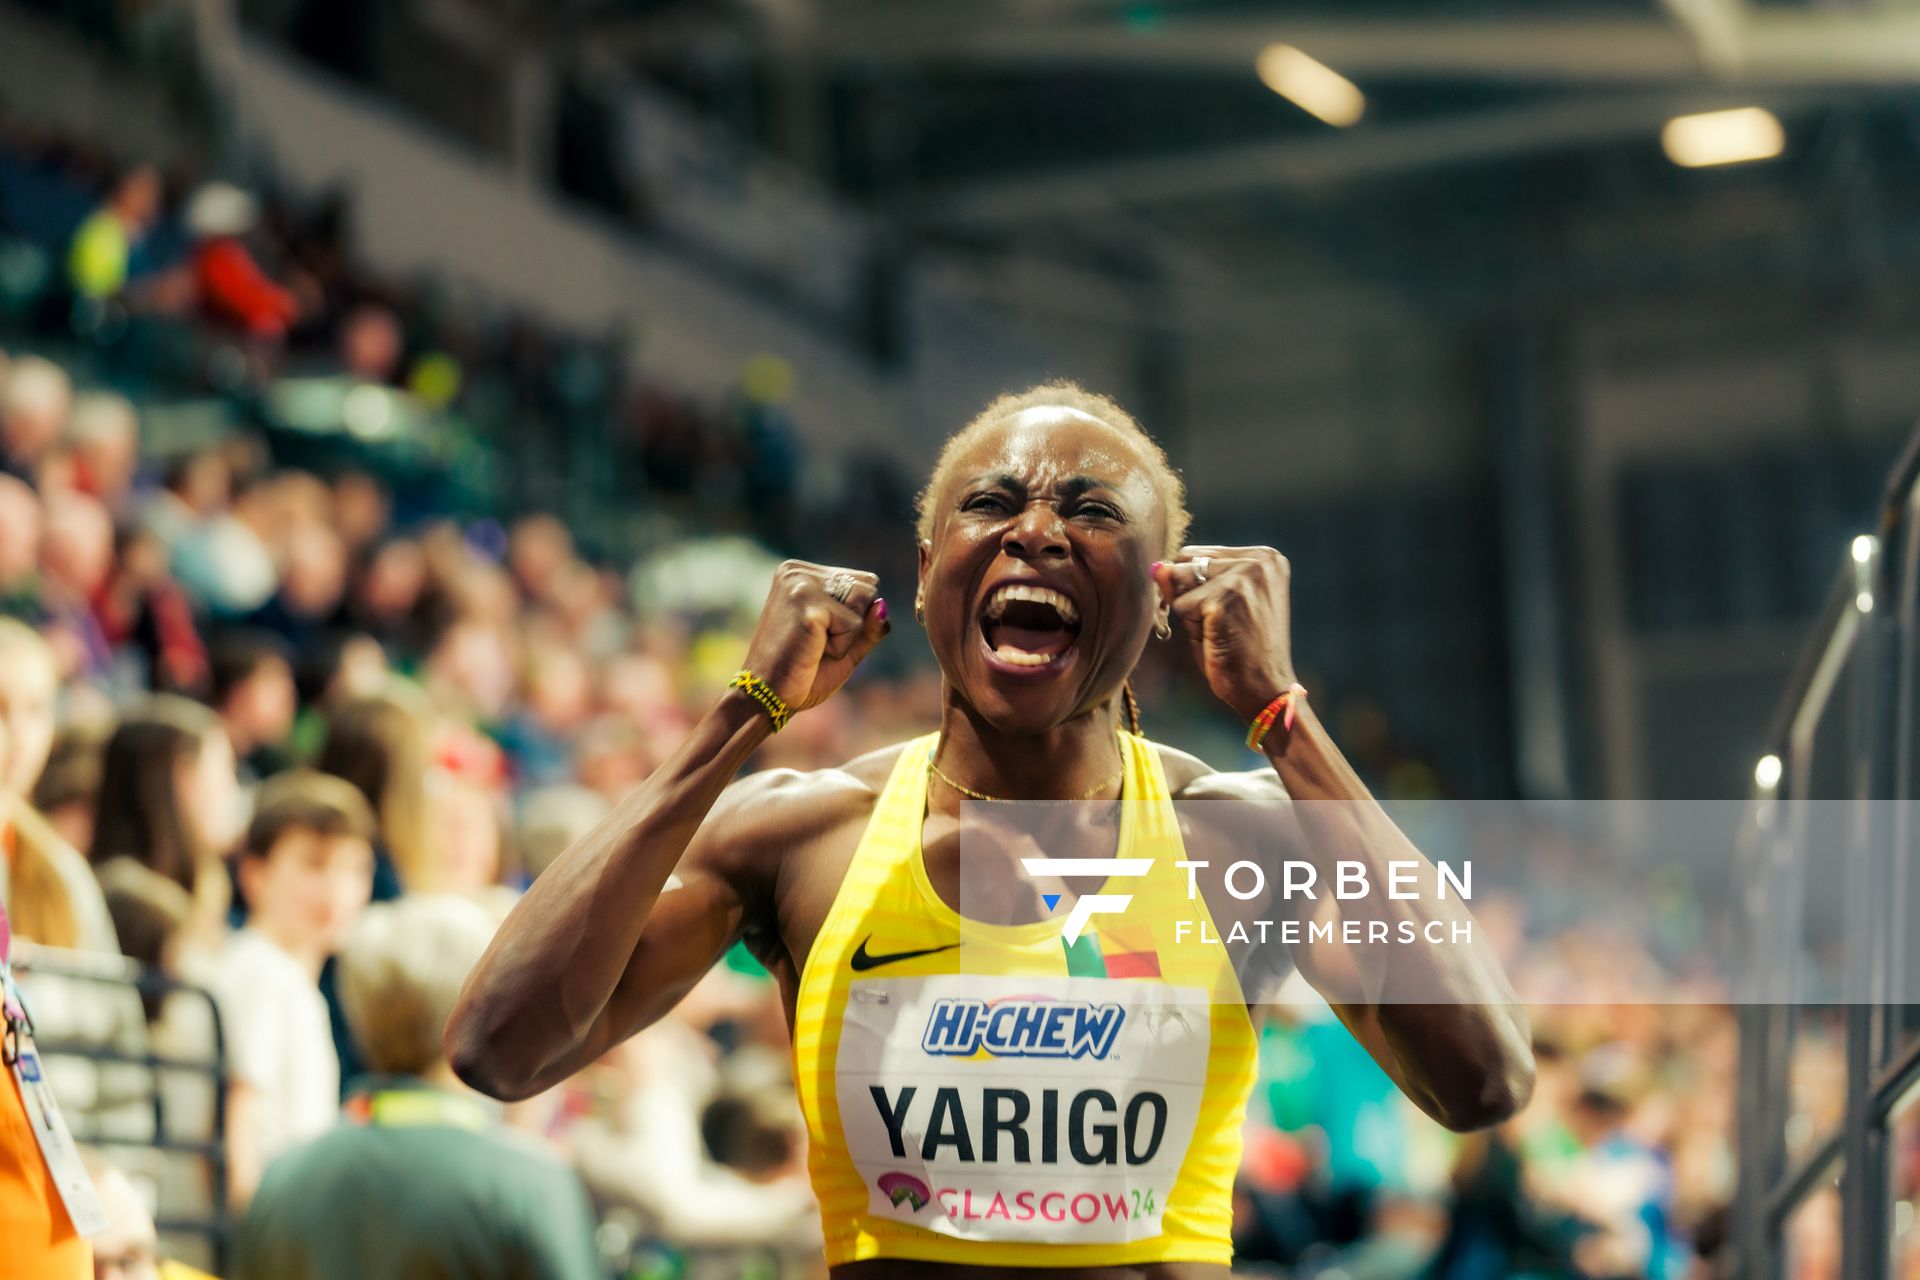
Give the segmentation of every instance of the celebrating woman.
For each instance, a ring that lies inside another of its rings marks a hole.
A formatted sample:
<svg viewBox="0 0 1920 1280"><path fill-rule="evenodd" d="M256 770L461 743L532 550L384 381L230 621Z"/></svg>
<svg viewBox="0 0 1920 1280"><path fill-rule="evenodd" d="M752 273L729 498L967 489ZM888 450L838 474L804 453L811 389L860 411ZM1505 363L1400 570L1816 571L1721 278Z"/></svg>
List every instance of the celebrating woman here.
<svg viewBox="0 0 1920 1280"><path fill-rule="evenodd" d="M948 441L920 498L917 607L945 680L941 728L828 769L734 775L772 731L831 696L892 626L874 574L789 560L779 570L739 674L674 755L532 886L471 976L446 1034L455 1071L484 1092L515 1099L550 1087L666 1012L741 938L776 976L788 1016L829 1265L837 1278L1058 1269L1105 1277L1224 1277L1231 1262L1231 1194L1256 1054L1250 1007L1274 975L1273 946L1233 945L1278 904L1293 923L1385 928L1414 944L1348 945L1352 928L1311 929L1288 941L1290 957L1406 1094L1438 1121L1462 1131L1503 1121L1529 1097L1533 1070L1526 1018L1465 908L1371 798L1315 716L1290 662L1286 560L1272 548L1187 545L1183 487L1157 444L1111 399L1052 383L996 401ZM1209 687L1247 728L1260 767L1230 774L1142 737L1127 679L1148 641L1179 624L1192 640ZM1350 900L1278 890L1345 875L1415 891Z"/></svg>

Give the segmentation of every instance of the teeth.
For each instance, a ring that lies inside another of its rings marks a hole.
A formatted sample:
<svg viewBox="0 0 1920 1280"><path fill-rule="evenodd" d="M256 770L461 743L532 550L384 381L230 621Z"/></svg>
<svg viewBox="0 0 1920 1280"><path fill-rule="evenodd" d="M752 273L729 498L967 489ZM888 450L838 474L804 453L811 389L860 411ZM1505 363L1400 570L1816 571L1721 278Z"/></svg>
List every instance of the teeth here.
<svg viewBox="0 0 1920 1280"><path fill-rule="evenodd" d="M1009 646L1002 646L995 651L996 656L1002 660L1015 665L1033 666L1046 665L1054 661L1058 655L1038 653L1032 653Z"/></svg>
<svg viewBox="0 0 1920 1280"><path fill-rule="evenodd" d="M1007 601L1018 600L1048 604L1055 608L1065 623L1072 625L1079 623L1079 615L1072 601L1060 592L1039 586L1018 583L1005 585L995 590L989 599L985 613L986 620L996 620L1003 614Z"/></svg>

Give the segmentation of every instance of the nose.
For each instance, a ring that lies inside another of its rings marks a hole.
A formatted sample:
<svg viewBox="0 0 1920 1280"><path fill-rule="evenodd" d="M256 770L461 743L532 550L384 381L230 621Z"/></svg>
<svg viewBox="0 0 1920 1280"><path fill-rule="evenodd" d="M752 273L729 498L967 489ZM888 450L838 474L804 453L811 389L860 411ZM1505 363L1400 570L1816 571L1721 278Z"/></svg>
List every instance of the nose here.
<svg viewBox="0 0 1920 1280"><path fill-rule="evenodd" d="M1003 548L1010 554L1022 559L1031 560L1049 556L1065 557L1068 551L1063 522L1049 501L1030 502L1007 531L1003 539Z"/></svg>

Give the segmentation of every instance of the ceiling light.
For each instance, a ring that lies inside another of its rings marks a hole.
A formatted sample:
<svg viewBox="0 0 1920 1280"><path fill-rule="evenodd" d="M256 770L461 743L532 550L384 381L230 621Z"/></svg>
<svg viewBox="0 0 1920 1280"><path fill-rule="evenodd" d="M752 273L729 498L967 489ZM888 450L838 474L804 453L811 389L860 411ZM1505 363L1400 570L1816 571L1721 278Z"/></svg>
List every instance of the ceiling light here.
<svg viewBox="0 0 1920 1280"><path fill-rule="evenodd" d="M1324 122L1339 127L1347 127L1357 122L1365 111L1365 98L1357 86L1336 71L1295 47L1276 43L1263 48L1256 61L1256 68L1261 81L1273 91Z"/></svg>
<svg viewBox="0 0 1920 1280"><path fill-rule="evenodd" d="M1662 131L1662 144L1669 159L1678 166L1693 168L1751 162L1773 158L1783 152L1785 133L1777 117L1762 107L1747 107L1671 118Z"/></svg>

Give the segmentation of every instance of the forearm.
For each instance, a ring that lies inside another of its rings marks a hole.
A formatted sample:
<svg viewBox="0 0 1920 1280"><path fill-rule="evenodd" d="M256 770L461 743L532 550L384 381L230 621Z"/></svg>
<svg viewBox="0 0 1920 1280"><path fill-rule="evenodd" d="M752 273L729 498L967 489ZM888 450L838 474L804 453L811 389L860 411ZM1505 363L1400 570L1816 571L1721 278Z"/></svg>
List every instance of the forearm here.
<svg viewBox="0 0 1920 1280"><path fill-rule="evenodd" d="M467 983L446 1034L451 1060L461 1076L496 1091L516 1093L537 1085L552 1064L566 1058L582 1043L628 974L643 931L666 882L726 786L771 730L765 712L738 690L728 690L698 723L681 746L605 819L545 870L513 909Z"/></svg>
<svg viewBox="0 0 1920 1280"><path fill-rule="evenodd" d="M1303 700L1290 731L1275 725L1261 745L1291 798L1306 846L1299 854L1312 865L1321 900L1331 899L1344 864L1357 864L1367 889L1361 896L1334 900L1340 924L1354 923L1358 939L1388 938L1388 942L1316 943L1343 948L1350 973L1348 1018L1369 1021L1399 1068L1395 1076L1426 1110L1454 1127L1471 1128L1503 1118L1524 1103L1532 1087L1531 1026L1493 949L1479 931L1460 888L1471 872L1453 867L1458 880L1446 880L1382 809Z"/></svg>

